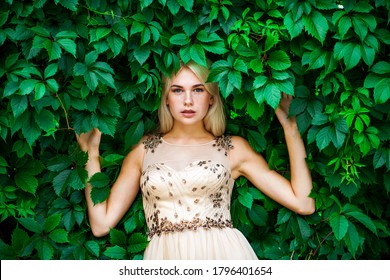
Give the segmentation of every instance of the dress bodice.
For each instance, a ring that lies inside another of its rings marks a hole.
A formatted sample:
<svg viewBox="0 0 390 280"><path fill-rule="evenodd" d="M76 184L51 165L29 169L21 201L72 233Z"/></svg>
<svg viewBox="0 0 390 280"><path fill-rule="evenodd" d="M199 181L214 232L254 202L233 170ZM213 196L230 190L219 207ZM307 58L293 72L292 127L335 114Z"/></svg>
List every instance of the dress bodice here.
<svg viewBox="0 0 390 280"><path fill-rule="evenodd" d="M149 230L149 237L152 238L156 233L159 237L163 233L178 232L186 230L195 230L200 227L205 228L217 228L232 227L230 212L230 202L234 181L231 176L228 153L232 146L230 136L220 136L207 143L194 145L179 145L168 143L159 135L151 135L143 142L145 149L143 168L140 185L143 196L143 202L146 220Z"/></svg>

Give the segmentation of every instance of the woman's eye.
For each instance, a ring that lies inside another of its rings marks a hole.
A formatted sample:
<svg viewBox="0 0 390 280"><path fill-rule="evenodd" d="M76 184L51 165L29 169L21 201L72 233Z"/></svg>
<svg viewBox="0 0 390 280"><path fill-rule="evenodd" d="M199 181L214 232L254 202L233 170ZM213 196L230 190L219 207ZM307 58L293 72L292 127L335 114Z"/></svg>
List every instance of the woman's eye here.
<svg viewBox="0 0 390 280"><path fill-rule="evenodd" d="M180 89L173 89L172 92L176 94L179 94L183 91Z"/></svg>
<svg viewBox="0 0 390 280"><path fill-rule="evenodd" d="M199 93L205 92L204 91L204 89L202 88L196 88L195 87L194 92Z"/></svg>

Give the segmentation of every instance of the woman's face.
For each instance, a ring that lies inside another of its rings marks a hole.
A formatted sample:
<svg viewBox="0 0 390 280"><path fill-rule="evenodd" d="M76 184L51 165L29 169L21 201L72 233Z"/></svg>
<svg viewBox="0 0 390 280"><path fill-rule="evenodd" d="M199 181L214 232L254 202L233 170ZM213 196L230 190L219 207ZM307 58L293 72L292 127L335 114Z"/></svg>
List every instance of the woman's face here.
<svg viewBox="0 0 390 280"><path fill-rule="evenodd" d="M172 82L171 87L169 88L166 102L176 125L179 123L185 125L203 124L203 120L213 102L211 95L207 91L204 85L190 69L186 68L182 68L173 79Z"/></svg>

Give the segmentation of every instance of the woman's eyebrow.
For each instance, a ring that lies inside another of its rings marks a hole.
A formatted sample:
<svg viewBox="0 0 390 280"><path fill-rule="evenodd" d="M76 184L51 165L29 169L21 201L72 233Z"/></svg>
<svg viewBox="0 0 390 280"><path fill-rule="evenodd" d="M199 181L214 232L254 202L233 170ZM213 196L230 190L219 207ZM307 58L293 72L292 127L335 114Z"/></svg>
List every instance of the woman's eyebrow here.
<svg viewBox="0 0 390 280"><path fill-rule="evenodd" d="M196 84L192 86L193 88L198 87L204 87L204 84ZM171 89L172 87L183 88L183 86L179 85L173 84L172 86L171 84Z"/></svg>

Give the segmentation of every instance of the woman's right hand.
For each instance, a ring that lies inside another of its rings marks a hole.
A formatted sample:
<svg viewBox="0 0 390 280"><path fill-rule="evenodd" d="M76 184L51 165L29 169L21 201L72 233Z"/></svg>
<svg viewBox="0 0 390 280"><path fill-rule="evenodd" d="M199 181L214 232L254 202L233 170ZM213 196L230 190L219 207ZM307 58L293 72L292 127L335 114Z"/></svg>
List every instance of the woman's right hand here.
<svg viewBox="0 0 390 280"><path fill-rule="evenodd" d="M82 151L87 152L94 152L92 151L98 152L102 133L96 128L93 128L92 130L86 133L82 133L79 135L76 134L76 137Z"/></svg>

